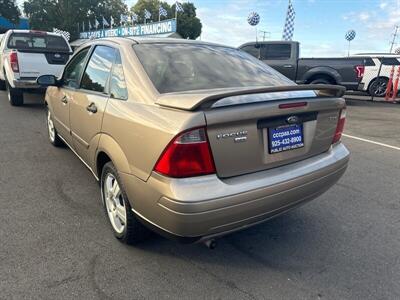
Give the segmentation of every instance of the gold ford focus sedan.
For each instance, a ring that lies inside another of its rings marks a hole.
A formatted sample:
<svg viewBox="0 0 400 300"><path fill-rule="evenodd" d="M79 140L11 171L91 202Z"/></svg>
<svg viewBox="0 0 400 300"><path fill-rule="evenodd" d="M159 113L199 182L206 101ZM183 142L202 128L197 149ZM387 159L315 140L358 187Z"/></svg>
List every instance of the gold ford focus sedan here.
<svg viewBox="0 0 400 300"><path fill-rule="evenodd" d="M260 223L317 197L330 188L343 174L348 164L349 152L340 141L345 119L345 104L342 87L323 85L297 85L255 58L235 48L195 41L164 39L109 38L92 41L79 48L66 66L61 78L45 75L38 78L38 83L46 88L47 123L50 142L55 146L68 145L100 182L102 201L115 236L125 243L137 243L149 235L148 228L163 235L186 242L211 241L215 238Z"/></svg>

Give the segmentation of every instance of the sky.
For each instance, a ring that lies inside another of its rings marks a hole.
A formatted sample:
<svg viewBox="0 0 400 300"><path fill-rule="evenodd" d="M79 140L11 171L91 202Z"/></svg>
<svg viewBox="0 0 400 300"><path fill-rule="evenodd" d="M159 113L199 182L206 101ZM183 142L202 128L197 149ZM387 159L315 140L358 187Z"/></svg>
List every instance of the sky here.
<svg viewBox="0 0 400 300"><path fill-rule="evenodd" d="M390 42L393 36L395 25L400 25L400 0L292 0L296 14L293 40L301 42L301 56L306 57L331 56L342 56L347 55L348 43L345 39L345 33L351 29L356 30L356 36L350 45L351 53L370 52L388 52L390 48ZM233 46L237 46L256 39L256 29L258 32L258 39L262 41L265 30L267 40L281 40L288 3L288 0L191 0L197 8L197 14L203 25L201 40L206 41L216 42ZM250 26L247 22L247 16L254 11L260 14L261 20L257 28ZM130 7L136 0L125 0ZM400 36L396 42L394 49L400 46ZM166 0L173 4L176 0Z"/></svg>

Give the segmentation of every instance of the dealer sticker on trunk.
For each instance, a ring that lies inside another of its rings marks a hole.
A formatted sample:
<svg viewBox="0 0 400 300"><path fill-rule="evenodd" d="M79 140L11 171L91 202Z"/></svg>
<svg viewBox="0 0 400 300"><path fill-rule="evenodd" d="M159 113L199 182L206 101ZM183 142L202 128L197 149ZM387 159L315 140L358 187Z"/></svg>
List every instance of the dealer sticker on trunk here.
<svg viewBox="0 0 400 300"><path fill-rule="evenodd" d="M269 128L269 152L272 154L304 147L303 125L293 125L283 126L276 128Z"/></svg>

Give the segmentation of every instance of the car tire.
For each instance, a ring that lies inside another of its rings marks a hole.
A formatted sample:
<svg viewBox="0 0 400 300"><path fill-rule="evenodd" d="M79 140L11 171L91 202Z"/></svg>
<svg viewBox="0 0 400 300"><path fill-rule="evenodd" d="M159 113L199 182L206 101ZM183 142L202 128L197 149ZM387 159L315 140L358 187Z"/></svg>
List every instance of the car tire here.
<svg viewBox="0 0 400 300"><path fill-rule="evenodd" d="M64 145L64 143L58 135L56 128L55 128L53 119L49 108L46 105L46 120L48 132L48 137L51 144L56 147L63 147Z"/></svg>
<svg viewBox="0 0 400 300"><path fill-rule="evenodd" d="M379 78L374 79L370 84L368 88L368 92L370 96L378 97L382 97L385 96L388 82L388 79L383 77L379 77Z"/></svg>
<svg viewBox="0 0 400 300"><path fill-rule="evenodd" d="M6 82L6 86L8 99L11 105L14 106L22 106L24 102L23 93L22 91L18 89L12 88L8 82Z"/></svg>
<svg viewBox="0 0 400 300"><path fill-rule="evenodd" d="M2 91L6 90L6 85L5 81L0 79L0 90L4 90Z"/></svg>
<svg viewBox="0 0 400 300"><path fill-rule="evenodd" d="M118 172L112 162L108 162L104 166L102 171L100 183L101 191L101 195L106 215L116 238L124 243L132 245L137 244L145 240L150 236L150 232L137 218L133 212Z"/></svg>

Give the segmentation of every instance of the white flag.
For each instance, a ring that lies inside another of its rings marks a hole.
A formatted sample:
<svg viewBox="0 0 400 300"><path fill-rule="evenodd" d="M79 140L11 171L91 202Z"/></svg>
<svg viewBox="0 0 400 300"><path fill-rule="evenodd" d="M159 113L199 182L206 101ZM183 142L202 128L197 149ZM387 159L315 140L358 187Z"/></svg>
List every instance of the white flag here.
<svg viewBox="0 0 400 300"><path fill-rule="evenodd" d="M103 26L110 26L108 22L104 17L103 15L102 22Z"/></svg>

